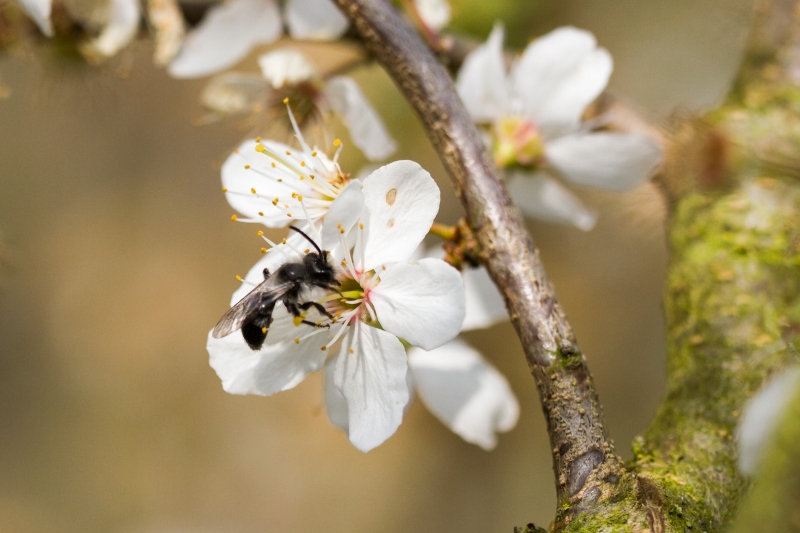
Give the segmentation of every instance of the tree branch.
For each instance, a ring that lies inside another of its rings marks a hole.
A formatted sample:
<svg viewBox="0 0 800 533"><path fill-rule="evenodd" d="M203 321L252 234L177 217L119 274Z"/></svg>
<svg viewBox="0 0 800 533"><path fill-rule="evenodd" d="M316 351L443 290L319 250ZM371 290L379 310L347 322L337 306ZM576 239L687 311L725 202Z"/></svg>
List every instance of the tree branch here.
<svg viewBox="0 0 800 533"><path fill-rule="evenodd" d="M551 441L559 504L566 504L576 512L597 500L601 494L610 490L610 482L621 466L605 433L602 412L586 362L527 232L522 218L512 202L495 166L488 156L478 131L457 95L451 78L420 38L386 0L335 0L353 25L366 48L388 72L415 110L448 171L483 252L483 262L502 293L539 391Z"/></svg>

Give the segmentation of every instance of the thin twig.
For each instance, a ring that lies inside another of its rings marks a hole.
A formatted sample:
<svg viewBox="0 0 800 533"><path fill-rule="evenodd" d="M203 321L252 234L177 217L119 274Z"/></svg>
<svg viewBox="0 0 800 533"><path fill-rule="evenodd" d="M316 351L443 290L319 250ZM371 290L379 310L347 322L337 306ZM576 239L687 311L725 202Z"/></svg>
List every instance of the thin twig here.
<svg viewBox="0 0 800 533"><path fill-rule="evenodd" d="M551 440L559 503L570 501L576 509L589 505L599 497L610 471L618 471L620 464L604 431L603 417L589 370L532 242L527 234L523 220L499 178L498 171L486 152L478 131L457 95L451 78L420 38L386 0L335 0L353 24L364 45L392 77L421 119L432 142L449 173L482 249L486 267L503 294L514 326L520 339L541 397Z"/></svg>

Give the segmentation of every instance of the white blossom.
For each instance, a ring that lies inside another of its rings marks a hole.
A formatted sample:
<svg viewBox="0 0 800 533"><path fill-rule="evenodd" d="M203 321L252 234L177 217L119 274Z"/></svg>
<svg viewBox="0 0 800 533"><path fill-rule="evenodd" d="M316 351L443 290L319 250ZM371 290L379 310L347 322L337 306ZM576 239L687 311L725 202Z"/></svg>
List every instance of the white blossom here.
<svg viewBox="0 0 800 533"><path fill-rule="evenodd" d="M598 48L592 33L570 27L560 28L532 42L507 74L503 54L503 26L496 25L487 42L468 55L458 75L457 90L467 109L476 121L490 125L492 148L497 165L508 170L509 189L525 214L553 222L569 223L585 230L593 228L596 217L575 195L544 173L554 173L575 184L613 191L623 191L644 182L660 159L660 149L654 140L643 134L590 131L592 126L580 123L584 110L605 88L613 68L611 56L604 48Z"/></svg>
<svg viewBox="0 0 800 533"><path fill-rule="evenodd" d="M323 226L338 228L339 246L333 253L343 264L338 276L341 294L314 295L336 318L329 329L314 328L298 322L279 304L273 315L275 319L262 349L255 352L249 349L239 333L218 340L209 335L208 346L212 366L221 378L226 391L239 394L271 394L294 387L310 372L322 369L329 354L336 352L329 360L333 386L344 401L349 439L359 449L367 452L392 435L399 425L409 398L406 351L399 339L428 350L441 346L457 334L464 319L464 289L460 274L445 262L436 259L408 260L431 226L439 205L439 190L429 174L412 161L400 161L379 168L361 182L351 181L347 190L357 187L363 196L363 210L357 213L358 222L353 220L353 209L335 210L332 206L324 216ZM254 267L244 280L257 283L266 262L281 260L278 253L271 253ZM288 239L286 244L275 248L288 257L297 246ZM234 296L235 301L249 289L243 287Z"/></svg>
<svg viewBox="0 0 800 533"><path fill-rule="evenodd" d="M758 394L749 401L745 409L737 431L738 443L738 467L743 474L751 476L755 474L764 453L779 425L781 418L789 402L796 395L800 381L800 369L795 368L785 372L765 385Z"/></svg>
<svg viewBox="0 0 800 533"><path fill-rule="evenodd" d="M331 40L339 38L348 28L347 20L330 0L286 0L282 16L276 0L230 0L223 4L212 8L197 28L188 34L178 55L169 66L169 73L176 78L189 78L205 76L227 69L243 59L255 46L269 44L279 39L283 32L284 20L291 37L298 39Z"/></svg>
<svg viewBox="0 0 800 533"><path fill-rule="evenodd" d="M259 59L263 80L239 73L227 73L214 78L204 94L203 100L207 107L221 113L252 111L263 113L273 128L284 122L277 118L283 114L287 97L293 108L300 130L311 134L333 113L339 115L349 132L354 145L360 149L368 159L375 161L384 159L396 151L397 146L380 117L352 78L345 76L335 76L327 80L303 54L293 49L279 49L263 55Z"/></svg>

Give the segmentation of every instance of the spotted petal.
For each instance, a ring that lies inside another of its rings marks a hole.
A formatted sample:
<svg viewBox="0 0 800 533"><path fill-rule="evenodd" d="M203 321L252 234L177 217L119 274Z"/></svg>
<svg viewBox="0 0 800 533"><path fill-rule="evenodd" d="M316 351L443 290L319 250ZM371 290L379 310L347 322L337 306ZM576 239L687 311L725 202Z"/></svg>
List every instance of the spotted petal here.
<svg viewBox="0 0 800 533"><path fill-rule="evenodd" d="M625 191L646 181L661 158L661 149L649 135L630 133L598 132L600 133L580 133L565 136L546 143L545 147L547 160L569 181L576 184L612 191Z"/></svg>
<svg viewBox="0 0 800 533"><path fill-rule="evenodd" d="M364 179L363 191L365 196L365 203L369 212L365 232L366 232L363 261L363 268L369 271L381 265L409 259L428 232L439 209L440 191L430 174L413 161L397 161L381 167Z"/></svg>
<svg viewBox="0 0 800 533"><path fill-rule="evenodd" d="M369 297L377 313L377 317L383 328L414 345L429 350L437 347L454 338L459 332L465 316L465 295L462 277L458 271L443 261L436 259L427 258L414 262L399 262L382 273L380 283L370 292Z"/></svg>
<svg viewBox="0 0 800 533"><path fill-rule="evenodd" d="M369 159L375 161L385 159L397 150L396 143L387 130L379 115L366 98L356 82L352 78L344 76L338 76L330 79L326 90L326 94L332 107L342 118L347 127L353 142Z"/></svg>
<svg viewBox="0 0 800 533"><path fill-rule="evenodd" d="M349 437L354 446L360 450L366 452L381 444L395 432L402 420L404 409L410 398L406 382L407 366L406 354L401 342L392 334L357 321L344 340L334 369L334 383L347 402Z"/></svg>
<svg viewBox="0 0 800 533"><path fill-rule="evenodd" d="M453 431L467 441L488 450L493 449L497 443L496 433L509 431L515 426L519 415L519 405L505 377L473 348L463 341L457 339L431 351L411 347L409 353L409 366L417 386L419 396L431 412Z"/></svg>
<svg viewBox="0 0 800 533"><path fill-rule="evenodd" d="M178 55L169 66L169 74L177 78L192 78L212 74L228 68L244 58L253 47L259 44L268 44L278 39L282 32L281 18L276 2L272 0L232 0L211 8L199 26L187 36Z"/></svg>

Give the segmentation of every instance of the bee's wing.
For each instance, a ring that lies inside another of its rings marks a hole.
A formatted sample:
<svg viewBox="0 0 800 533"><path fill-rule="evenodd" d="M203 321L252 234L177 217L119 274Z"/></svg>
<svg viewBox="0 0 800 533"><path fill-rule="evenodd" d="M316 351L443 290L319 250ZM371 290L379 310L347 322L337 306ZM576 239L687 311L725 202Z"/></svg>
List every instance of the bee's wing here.
<svg viewBox="0 0 800 533"><path fill-rule="evenodd" d="M250 316L257 312L262 305L275 305L294 284L290 282L277 283L276 276L272 276L261 283L245 296L223 315L211 333L214 338L222 338L241 328Z"/></svg>

